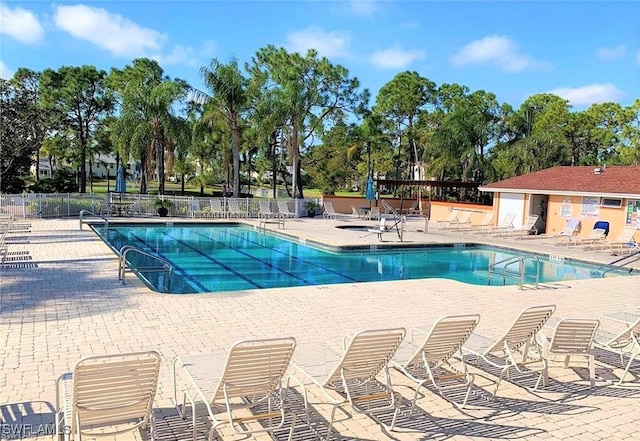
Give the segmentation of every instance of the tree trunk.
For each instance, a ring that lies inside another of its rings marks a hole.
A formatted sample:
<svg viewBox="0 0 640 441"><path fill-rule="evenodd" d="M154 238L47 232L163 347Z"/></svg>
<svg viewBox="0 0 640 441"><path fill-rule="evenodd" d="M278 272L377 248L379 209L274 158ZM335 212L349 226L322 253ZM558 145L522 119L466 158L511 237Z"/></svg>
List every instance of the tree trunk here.
<svg viewBox="0 0 640 441"><path fill-rule="evenodd" d="M232 149L233 171L233 196L237 198L240 196L240 168L239 145L239 129L237 123L237 116L232 114L232 125L231 129L232 139Z"/></svg>
<svg viewBox="0 0 640 441"><path fill-rule="evenodd" d="M289 145L291 158L292 186L293 199L297 199L299 196L298 194L300 162L299 139L299 123L297 115L292 115L292 128L291 139Z"/></svg>
<svg viewBox="0 0 640 441"><path fill-rule="evenodd" d="M272 181L273 199L277 198L277 178L276 180L277 174L277 134L275 130L271 133L272 161Z"/></svg>
<svg viewBox="0 0 640 441"><path fill-rule="evenodd" d="M81 155L80 174L81 174L80 179L80 190L79 188L80 193L86 193L86 141L83 134L81 130L79 135Z"/></svg>

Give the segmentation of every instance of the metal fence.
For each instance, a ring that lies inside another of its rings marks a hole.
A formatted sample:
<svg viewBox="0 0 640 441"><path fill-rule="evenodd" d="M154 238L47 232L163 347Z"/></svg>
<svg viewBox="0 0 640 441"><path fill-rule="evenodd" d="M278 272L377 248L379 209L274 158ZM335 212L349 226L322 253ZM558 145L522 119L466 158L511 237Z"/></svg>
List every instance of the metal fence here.
<svg viewBox="0 0 640 441"><path fill-rule="evenodd" d="M258 200L251 198L224 198L177 196L163 196L121 193L99 194L88 194L68 193L66 194L26 194L18 195L0 194L0 212L13 214L17 218L57 218L78 216L81 210L88 210L100 215L111 216L158 216L158 200L164 200L169 212L167 216L188 218L197 217L237 217L258 218L260 209ZM308 201L319 202L314 199L290 199L285 201L290 211L295 212L297 218L306 215L304 204ZM267 199L274 210L278 207L275 199Z"/></svg>

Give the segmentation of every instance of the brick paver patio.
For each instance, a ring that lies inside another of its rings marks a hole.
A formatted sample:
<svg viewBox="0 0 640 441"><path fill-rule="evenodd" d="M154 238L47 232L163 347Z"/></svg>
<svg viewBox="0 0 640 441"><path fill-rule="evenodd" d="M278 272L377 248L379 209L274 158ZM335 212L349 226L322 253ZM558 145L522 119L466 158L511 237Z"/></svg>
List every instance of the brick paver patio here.
<svg viewBox="0 0 640 441"><path fill-rule="evenodd" d="M199 295L165 295L151 292L131 276L124 287L117 279L117 258L89 228L79 231L78 220L20 220L31 229L10 235L10 258L0 273L0 421L3 438L18 438L26 436L9 433L9 427L29 423L34 435L42 435L53 419L56 376L68 371L81 356L154 349L164 357L155 405L160 439L190 439L188 424L180 420L173 409L170 363L175 354L195 354L227 350L233 342L248 338L294 336L300 344L320 340L340 343L344 335L366 328L427 326L443 315L480 313L481 319L476 332L496 338L525 306L556 304L556 316L597 318L604 313L640 308L640 278L636 276L564 282L545 289L520 291L517 287L474 286L440 279L334 285ZM487 400L493 376L473 366L472 371L479 376L467 409L459 410L432 390L418 400L418 408L412 417L400 416L397 432L388 432L377 421L387 421L390 415L380 414L375 419L362 415L340 416L335 428L344 439L382 440L471 439L543 439L610 440L638 439L637 412L640 395L639 362L633 375L619 388L598 380L596 389L590 389L585 368L565 369L556 364L550 369L551 384L534 393L511 382L503 382L496 400ZM461 236L431 229L427 234L415 231L425 226L411 223L405 239L409 242L437 243L480 240L602 262L613 260L610 255L547 245L538 240L519 241ZM314 219L287 221L285 234L336 244L378 244L375 235L363 238L361 232L337 230L334 226L345 222ZM618 360L598 351L597 375L614 379L622 370L607 363ZM411 383L394 371L392 377L404 398L412 397ZM330 408L315 404L312 409L326 419ZM303 427L296 431L296 440L310 435Z"/></svg>

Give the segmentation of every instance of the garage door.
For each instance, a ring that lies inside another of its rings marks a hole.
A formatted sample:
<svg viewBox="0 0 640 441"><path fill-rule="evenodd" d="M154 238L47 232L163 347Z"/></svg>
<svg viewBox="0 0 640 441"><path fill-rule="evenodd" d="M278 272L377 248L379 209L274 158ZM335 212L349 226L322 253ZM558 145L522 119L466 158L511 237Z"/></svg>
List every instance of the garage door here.
<svg viewBox="0 0 640 441"><path fill-rule="evenodd" d="M506 215L511 212L515 214L515 218L513 224L515 228L521 228L523 225L524 199L525 194L501 193L500 198L499 207L498 211L499 215L499 222L501 222Z"/></svg>

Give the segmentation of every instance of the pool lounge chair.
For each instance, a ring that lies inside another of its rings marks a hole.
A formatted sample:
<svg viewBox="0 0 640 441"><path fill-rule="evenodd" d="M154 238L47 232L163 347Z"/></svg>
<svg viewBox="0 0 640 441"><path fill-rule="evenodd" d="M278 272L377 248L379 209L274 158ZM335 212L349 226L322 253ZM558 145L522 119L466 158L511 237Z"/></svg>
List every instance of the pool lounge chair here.
<svg viewBox="0 0 640 441"><path fill-rule="evenodd" d="M63 374L56 382L56 425L59 436L64 434L64 440L69 441L72 437L77 441L81 441L82 436L111 436L151 426L151 440L155 437L152 414L152 407L157 387L160 364L160 355L154 351L94 356L80 359L75 365L72 373Z"/></svg>
<svg viewBox="0 0 640 441"><path fill-rule="evenodd" d="M538 231L536 225L539 219L539 215L529 215L521 228L516 228L504 230L503 234L498 234L503 237L526 238L531 235L537 235Z"/></svg>
<svg viewBox="0 0 640 441"><path fill-rule="evenodd" d="M591 387L595 387L595 363L593 351L594 340L596 332L600 324L600 320L564 318L558 321L553 330L550 341L547 340L541 332L539 340L542 347L543 353L548 363L555 361L558 357L564 360L564 368L568 368L572 357L586 357L588 366L590 383Z"/></svg>
<svg viewBox="0 0 640 441"><path fill-rule="evenodd" d="M455 222L458 215L460 211L458 209L452 208L454 209L451 209L449 217L445 220L436 222L436 227L440 229L445 229L449 227L451 223Z"/></svg>
<svg viewBox="0 0 640 441"><path fill-rule="evenodd" d="M640 361L640 316L622 313L615 313L608 315L604 315L600 318L603 323L611 319L624 324L618 332L612 332L602 329L598 331L595 337L595 341L596 345L604 349L617 353L620 357L620 361L624 371L617 384L621 384L626 376L634 360ZM628 361L625 366L624 357L628 357Z"/></svg>
<svg viewBox="0 0 640 441"><path fill-rule="evenodd" d="M228 209L228 217L242 218L247 216L247 211L242 209L241 208L238 199L227 199Z"/></svg>
<svg viewBox="0 0 640 441"><path fill-rule="evenodd" d="M336 212L331 201L325 201L324 203L323 218L327 219L334 219L334 220L342 216L342 214Z"/></svg>
<svg viewBox="0 0 640 441"><path fill-rule="evenodd" d="M580 229L581 223L580 219L572 218L567 220L565 227L562 232L552 236L555 245L565 245L569 244L574 237L578 233Z"/></svg>
<svg viewBox="0 0 640 441"><path fill-rule="evenodd" d="M479 224L472 224L466 227L458 229L459 231L468 232L482 232L483 230L491 228L493 225L494 214L492 210L491 212L486 212Z"/></svg>
<svg viewBox="0 0 640 441"><path fill-rule="evenodd" d="M472 211L464 211L452 222L450 222L447 228L454 230L462 229L470 226L471 224L470 219L473 213Z"/></svg>
<svg viewBox="0 0 640 441"><path fill-rule="evenodd" d="M626 226L621 235L614 241L601 244L600 249L611 252L612 254L619 255L631 254L636 250L640 251L638 244L640 241L640 234L638 234L638 229L634 226Z"/></svg>
<svg viewBox="0 0 640 441"><path fill-rule="evenodd" d="M337 409L346 404L357 413L365 413L377 410L392 409L394 413L389 429L393 430L398 412L399 400L393 388L389 371L389 363L399 346L406 333L405 328L393 328L361 331L352 336L345 336L342 355L325 343L310 343L306 345L300 345L292 363L294 374L303 384L305 397L307 396L306 385L310 383L321 389L329 403L333 405L327 433L325 439L329 440ZM376 378L382 372L384 376L384 383L377 382Z"/></svg>
<svg viewBox="0 0 640 441"><path fill-rule="evenodd" d="M260 200L259 203L259 210L258 215L260 219L269 219L277 216L280 214L276 211L272 211L270 201L266 200Z"/></svg>
<svg viewBox="0 0 640 441"><path fill-rule="evenodd" d="M596 223L589 236L585 237L576 237L569 241L568 246L582 246L586 249L590 248L594 248L600 244L606 243L606 235L608 231L608 225L606 228L598 227L598 223Z"/></svg>
<svg viewBox="0 0 640 441"><path fill-rule="evenodd" d="M190 218L208 217L208 213L202 210L200 206L200 201L196 199L193 199L188 201L188 213Z"/></svg>
<svg viewBox="0 0 640 441"><path fill-rule="evenodd" d="M212 198L210 201L211 212L211 216L217 218L221 218L225 217L225 211L223 203L223 199Z"/></svg>
<svg viewBox="0 0 640 441"><path fill-rule="evenodd" d="M462 402L452 401L458 408L464 408L470 393L473 383L473 375L469 373L464 358L459 356L462 346L474 330L480 319L480 315L467 315L465 316L451 316L440 318L430 329L420 328L413 328L410 332L410 341L403 343L392 361L394 367L417 384L412 402L412 410L415 405L421 386L430 382L442 396L446 390L463 388L467 389ZM420 344L415 340L422 337Z"/></svg>
<svg viewBox="0 0 640 441"><path fill-rule="evenodd" d="M493 394L495 398L503 376L508 378L511 368L522 373L522 367L534 365L539 365L540 375L533 388L534 391L542 380L544 386L548 381L547 363L543 355L541 346L536 340L536 336L556 309L555 305L547 305L527 308L521 312L507 331L496 341L474 333L463 346L462 351L464 355L474 356L477 360L481 359L490 366L500 370Z"/></svg>
<svg viewBox="0 0 640 441"><path fill-rule="evenodd" d="M236 434L246 436L254 433L271 432L283 428L287 417L292 416L292 420L289 433L289 441L295 428L295 415L289 415L285 403L288 387L288 381L283 385L285 375L296 347L296 341L293 337L283 338L241 341L233 345L227 353L176 357L173 364L173 385L174 403L183 419L187 416L187 408L191 408L192 435L194 441L197 437L197 421L196 402L201 401L206 408L207 416L211 422L208 439L212 441L217 430L222 424L229 424ZM178 401L178 382L181 375L185 376L189 384L183 391L182 403ZM245 423L263 421L261 427L253 427Z"/></svg>
<svg viewBox="0 0 640 441"><path fill-rule="evenodd" d="M516 216L514 212L508 212L496 227L488 228L484 229L478 233L485 234L498 234L509 230L514 228L513 222Z"/></svg>
<svg viewBox="0 0 640 441"><path fill-rule="evenodd" d="M291 211L287 202L288 201L277 201L278 210L281 215L282 215L286 218L294 218L297 216L296 215L295 211Z"/></svg>

